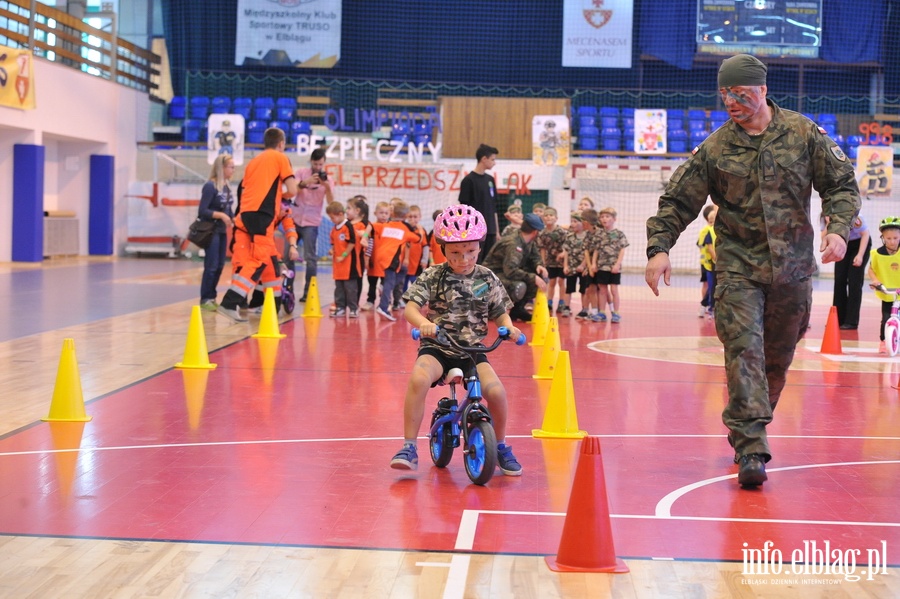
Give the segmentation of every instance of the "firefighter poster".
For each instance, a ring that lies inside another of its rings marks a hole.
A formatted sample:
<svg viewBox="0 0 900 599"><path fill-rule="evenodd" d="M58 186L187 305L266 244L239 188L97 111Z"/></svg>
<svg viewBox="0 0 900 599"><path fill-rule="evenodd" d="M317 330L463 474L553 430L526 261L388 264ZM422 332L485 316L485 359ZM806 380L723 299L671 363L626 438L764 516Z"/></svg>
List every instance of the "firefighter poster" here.
<svg viewBox="0 0 900 599"><path fill-rule="evenodd" d="M858 149L856 169L856 175L861 197L885 197L891 194L893 167L893 148L886 146L859 145Z"/></svg>
<svg viewBox="0 0 900 599"><path fill-rule="evenodd" d="M569 144L570 140L569 119L564 115L533 116L532 128L533 163L540 166L566 166L569 162Z"/></svg>
<svg viewBox="0 0 900 599"><path fill-rule="evenodd" d="M0 45L0 105L32 111L35 107L35 91L33 67L33 58L30 50L16 49Z"/></svg>

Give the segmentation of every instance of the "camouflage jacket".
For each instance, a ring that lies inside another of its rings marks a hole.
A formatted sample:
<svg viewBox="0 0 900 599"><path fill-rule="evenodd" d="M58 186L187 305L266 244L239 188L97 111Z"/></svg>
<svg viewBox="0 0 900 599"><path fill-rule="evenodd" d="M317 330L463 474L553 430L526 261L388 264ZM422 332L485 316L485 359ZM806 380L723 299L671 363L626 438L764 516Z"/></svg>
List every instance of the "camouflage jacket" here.
<svg viewBox="0 0 900 599"><path fill-rule="evenodd" d="M480 344L488 332L488 321L496 320L513 306L503 285L492 271L478 264L469 276L455 274L446 262L428 268L420 274L403 295L402 299L430 309L429 319L462 343L470 346ZM441 346L442 350L452 356L456 352ZM432 339L423 339L424 344L437 344Z"/></svg>
<svg viewBox="0 0 900 599"><path fill-rule="evenodd" d="M847 239L850 226L860 207L860 199L853 166L835 142L810 120L796 112L781 109L768 99L773 118L757 147L743 129L731 121L711 134L673 174L660 198L658 212L647 221L648 247L658 246L668 251L688 225L698 217L708 195L719 208L714 228L716 235L717 271L735 273L764 284L794 281L813 274L816 268L814 249L816 233L810 219L810 200L812 188L821 196L824 214L830 216L828 231Z"/></svg>
<svg viewBox="0 0 900 599"><path fill-rule="evenodd" d="M564 244L567 231L558 226L551 230L545 229L539 233L536 241L539 249L544 251L545 265L549 267L562 267L563 261L556 257L564 251Z"/></svg>
<svg viewBox="0 0 900 599"><path fill-rule="evenodd" d="M482 264L493 271L502 281L523 281L535 274L538 266L544 266L536 241L526 243L520 233L518 234L501 237L491 249Z"/></svg>
<svg viewBox="0 0 900 599"><path fill-rule="evenodd" d="M587 236L586 232L581 233L580 237L573 231L569 231L566 237L564 247L567 254L568 264L572 275L579 265L583 264L585 257L585 250L584 246Z"/></svg>

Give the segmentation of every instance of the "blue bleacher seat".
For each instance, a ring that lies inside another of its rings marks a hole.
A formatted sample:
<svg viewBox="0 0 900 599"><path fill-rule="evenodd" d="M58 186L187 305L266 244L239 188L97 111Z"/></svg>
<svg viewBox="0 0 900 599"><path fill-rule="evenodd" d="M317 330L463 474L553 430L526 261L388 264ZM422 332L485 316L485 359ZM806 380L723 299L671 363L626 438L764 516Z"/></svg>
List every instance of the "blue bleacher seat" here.
<svg viewBox="0 0 900 599"><path fill-rule="evenodd" d="M304 134L308 135L312 133L312 128L310 123L305 121L296 121L292 123L291 128L292 135L295 137L300 134Z"/></svg>
<svg viewBox="0 0 900 599"><path fill-rule="evenodd" d="M281 120L291 121L294 119L297 108L297 103L295 98L285 97L277 98L276 105L276 119Z"/></svg>
<svg viewBox="0 0 900 599"><path fill-rule="evenodd" d="M600 130L595 126L592 125L588 126L580 126L578 134L579 138L586 137L591 137L596 138L600 136Z"/></svg>
<svg viewBox="0 0 900 599"><path fill-rule="evenodd" d="M230 113L231 106L232 102L230 98L222 96L217 96L212 99L211 104L211 110L212 114L226 114Z"/></svg>
<svg viewBox="0 0 900 599"><path fill-rule="evenodd" d="M577 109L577 113L579 117L586 116L597 116L597 108L593 106L579 106Z"/></svg>
<svg viewBox="0 0 900 599"><path fill-rule="evenodd" d="M181 120L186 118L186 98L183 96L174 96L170 101L168 107L168 115L170 119Z"/></svg>
<svg viewBox="0 0 900 599"><path fill-rule="evenodd" d="M184 140L188 142L198 142L206 140L206 133L207 121L204 119L189 119L184 122Z"/></svg>
<svg viewBox="0 0 900 599"><path fill-rule="evenodd" d="M625 128L623 135L624 149L627 151L634 151L634 128Z"/></svg>
<svg viewBox="0 0 900 599"><path fill-rule="evenodd" d="M596 117L592 115L585 115L583 116L579 116L578 121L579 126L584 127L592 127L596 125Z"/></svg>
<svg viewBox="0 0 900 599"><path fill-rule="evenodd" d="M289 121L273 120L268 125L268 127L281 129L285 134L291 130L291 126Z"/></svg>
<svg viewBox="0 0 900 599"><path fill-rule="evenodd" d="M190 98L189 107L189 118L194 119L205 119L209 116L210 102L210 98L203 96L198 96Z"/></svg>
<svg viewBox="0 0 900 599"><path fill-rule="evenodd" d="M258 120L252 120L247 123L247 143L253 143L260 144L264 143L264 134L268 124L264 121Z"/></svg>
<svg viewBox="0 0 900 599"><path fill-rule="evenodd" d="M622 134L621 130L615 127L607 127L602 130L601 134L602 146L604 150L612 151L621 149L622 141Z"/></svg>
<svg viewBox="0 0 900 599"><path fill-rule="evenodd" d="M256 120L269 121L273 119L275 103L273 98L269 97L262 97L256 99L254 102L253 118Z"/></svg>
<svg viewBox="0 0 900 599"><path fill-rule="evenodd" d="M707 128L707 122L704 120L689 119L688 123L688 127L690 132L697 131L705 131Z"/></svg>
<svg viewBox="0 0 900 599"><path fill-rule="evenodd" d="M578 137L578 147L583 150L597 150L599 145L599 137Z"/></svg>
<svg viewBox="0 0 900 599"><path fill-rule="evenodd" d="M698 145L704 141L710 133L706 130L691 130L689 134L690 136L690 141L692 146Z"/></svg>
<svg viewBox="0 0 900 599"><path fill-rule="evenodd" d="M233 99L232 108L233 113L242 115L246 121L250 121L253 104L253 100L251 98L243 97Z"/></svg>

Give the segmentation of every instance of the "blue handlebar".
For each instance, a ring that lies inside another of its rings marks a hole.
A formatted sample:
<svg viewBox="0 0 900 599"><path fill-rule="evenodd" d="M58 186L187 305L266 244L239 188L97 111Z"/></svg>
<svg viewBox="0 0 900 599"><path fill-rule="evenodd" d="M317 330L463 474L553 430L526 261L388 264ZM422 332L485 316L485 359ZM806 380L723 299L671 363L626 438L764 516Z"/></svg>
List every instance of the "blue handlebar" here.
<svg viewBox="0 0 900 599"><path fill-rule="evenodd" d="M510 332L508 328L500 326L498 330L499 337L503 339L508 339ZM421 338L421 331L417 328L411 328L411 336L414 341L419 341ZM519 337L515 341L516 345L521 346L525 344L527 339L524 333L520 333Z"/></svg>
<svg viewBox="0 0 900 599"><path fill-rule="evenodd" d="M411 336L414 341L419 341L421 337L421 333L419 329L414 327L411 331Z"/></svg>

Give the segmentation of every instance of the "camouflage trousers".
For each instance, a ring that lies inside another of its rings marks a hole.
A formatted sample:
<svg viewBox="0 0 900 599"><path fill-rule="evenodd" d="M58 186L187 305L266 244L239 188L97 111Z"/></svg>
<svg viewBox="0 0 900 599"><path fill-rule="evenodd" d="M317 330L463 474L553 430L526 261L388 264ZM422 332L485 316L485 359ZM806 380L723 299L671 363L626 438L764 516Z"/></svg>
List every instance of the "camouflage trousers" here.
<svg viewBox="0 0 900 599"><path fill-rule="evenodd" d="M785 385L787 371L793 359L796 346L803 336L808 326L812 299L812 281L809 277L794 283L765 285L731 273L720 273L715 292L715 319L717 335L724 346L726 376L729 400L722 414L723 421L730 431L729 439L738 456L754 453L764 455L767 462L771 456L764 427L772 421L774 409Z"/></svg>

